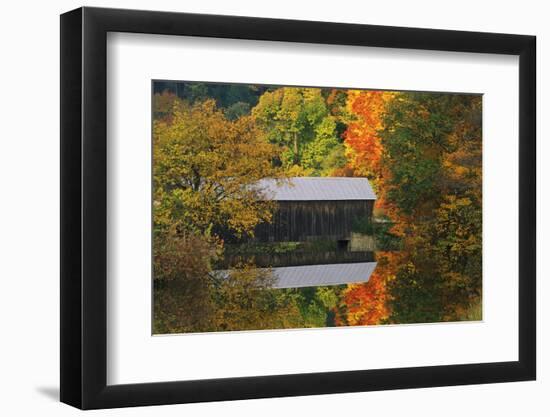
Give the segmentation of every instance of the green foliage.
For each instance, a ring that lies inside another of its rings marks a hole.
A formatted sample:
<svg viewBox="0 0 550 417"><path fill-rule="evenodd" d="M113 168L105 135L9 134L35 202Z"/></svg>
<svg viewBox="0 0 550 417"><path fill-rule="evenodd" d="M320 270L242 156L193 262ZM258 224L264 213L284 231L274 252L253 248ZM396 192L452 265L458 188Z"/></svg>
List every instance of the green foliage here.
<svg viewBox="0 0 550 417"><path fill-rule="evenodd" d="M335 308L338 304L340 299L335 289L331 287L316 287L316 297L325 308L329 310Z"/></svg>
<svg viewBox="0 0 550 417"><path fill-rule="evenodd" d="M338 245L336 241L318 239L318 240L303 242L251 242L240 244L231 244L225 246L225 253L234 255L243 254L251 255L252 254L282 254L294 252L305 252L309 253L316 252L324 252L335 251L338 249Z"/></svg>
<svg viewBox="0 0 550 417"><path fill-rule="evenodd" d="M472 112L477 112L476 100L469 96L427 93L402 93L389 103L384 120L384 128L380 133L384 148L383 161L391 173L388 196L406 215L429 216L440 205L442 196L449 190L451 184L444 181L446 174L446 162L459 148L463 143L463 136L456 137L457 129L471 116ZM477 132L473 132L474 143L481 145Z"/></svg>
<svg viewBox="0 0 550 417"><path fill-rule="evenodd" d="M384 217L374 220L367 216L355 219L352 225L352 231L358 233L373 236L375 237L376 241L377 250L385 251L394 250L399 250L401 247L401 239L391 231L393 224L387 217Z"/></svg>
<svg viewBox="0 0 550 417"><path fill-rule="evenodd" d="M296 251L304 244L300 242L274 242L270 243L256 242L251 243L235 244L226 246L226 254L282 254Z"/></svg>
<svg viewBox="0 0 550 417"><path fill-rule="evenodd" d="M435 236L436 244L434 250L436 257L441 260L440 270L451 288L454 299L467 300L481 296L482 274L482 213L479 206L473 203L470 198L457 198L450 195L437 211L437 219L435 225Z"/></svg>
<svg viewBox="0 0 550 417"><path fill-rule="evenodd" d="M445 312L449 306L444 305L444 300L441 296L441 290L444 283L440 275L437 274L435 265L429 263L428 260L423 260L421 266L416 265L411 262L398 270L395 280L390 282L389 286L392 297L390 304L391 315L390 322L399 324L414 323L426 323L443 321L445 317Z"/></svg>
<svg viewBox="0 0 550 417"><path fill-rule="evenodd" d="M340 300L342 291L346 287L345 286L329 286L309 287L285 290L286 293L291 294L299 310L301 319L298 327L308 328L311 327L324 327L334 325L332 312Z"/></svg>
<svg viewBox="0 0 550 417"><path fill-rule="evenodd" d="M333 147L325 158L320 163L322 175L331 176L334 171L343 169L347 164L347 159L345 153L345 149L344 145L339 143Z"/></svg>
<svg viewBox="0 0 550 417"><path fill-rule="evenodd" d="M341 148L341 144L339 143L335 134L336 130L336 122L334 118L330 116L328 116L321 119L315 127L314 132L315 135L313 139L304 145L301 158L301 164L305 169L309 168L313 169L317 172L320 172L326 165L325 159L337 148Z"/></svg>
<svg viewBox="0 0 550 417"><path fill-rule="evenodd" d="M376 223L374 229L374 235L376 240L377 250L384 251L395 251L403 249L403 242L401 238L392 232L393 224L390 222L384 222L380 223Z"/></svg>
<svg viewBox="0 0 550 417"><path fill-rule="evenodd" d="M280 158L284 167L289 168L296 164L305 170L311 170L317 173L321 171L323 161L338 144L336 119L329 112L320 89L306 88L288 88L284 87L271 92L266 92L260 99L257 106L252 110L252 114L267 133L270 142L284 148Z"/></svg>
<svg viewBox="0 0 550 417"><path fill-rule="evenodd" d="M399 208L406 223L404 245L406 267L398 268L396 279L391 282L392 308L391 323L460 320L471 305L481 297L482 283L481 135L481 100L477 95L400 94L389 106L382 135L385 149L383 162L391 174L389 198Z"/></svg>
<svg viewBox="0 0 550 417"><path fill-rule="evenodd" d="M181 82L157 81L154 86L155 96L162 95L171 95L188 104L196 104L208 100L214 100L218 108L227 111L238 103L242 103L247 105L248 111L240 115L248 115L250 109L256 105L260 96L266 91L270 90L270 86L265 86L238 84L205 83L195 82ZM240 111L245 110L241 104ZM228 118L233 119L229 114Z"/></svg>
<svg viewBox="0 0 550 417"><path fill-rule="evenodd" d="M375 226L373 221L372 220L369 216L359 218L355 219L354 220L352 224L352 231L358 233L369 235L373 235L374 233Z"/></svg>
<svg viewBox="0 0 550 417"><path fill-rule="evenodd" d="M250 113L250 104L249 104L245 102L241 102L239 101L226 108L224 112L226 117L230 120L235 120Z"/></svg>
<svg viewBox="0 0 550 417"><path fill-rule="evenodd" d="M336 241L322 239L312 240L313 241L304 242L301 247L304 251L309 252L327 252L334 251L338 249L338 245Z"/></svg>

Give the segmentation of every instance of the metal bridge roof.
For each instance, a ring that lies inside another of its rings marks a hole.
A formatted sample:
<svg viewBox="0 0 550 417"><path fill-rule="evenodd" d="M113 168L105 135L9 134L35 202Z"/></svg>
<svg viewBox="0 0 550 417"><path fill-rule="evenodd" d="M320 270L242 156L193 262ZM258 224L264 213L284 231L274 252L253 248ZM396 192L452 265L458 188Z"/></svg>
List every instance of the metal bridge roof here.
<svg viewBox="0 0 550 417"><path fill-rule="evenodd" d="M339 285L352 283L367 282L369 279L377 264L376 262L366 262L362 263L335 264L327 265L316 265L283 267L273 268L272 272L276 280L272 288L290 288Z"/></svg>
<svg viewBox="0 0 550 417"><path fill-rule="evenodd" d="M371 275L376 267L377 262L361 262L357 263L352 263L321 265L314 265L281 267L271 268L274 280L272 287L277 289L340 285L354 283L361 283L368 282ZM221 278L228 278L230 274L230 270L217 270L212 273ZM259 268L259 270L265 271L268 269Z"/></svg>
<svg viewBox="0 0 550 417"><path fill-rule="evenodd" d="M265 198L278 201L297 201L366 200L376 200L376 196L371 187L368 179L364 178L350 177L295 177L283 180L267 179L260 180L257 184L257 188L262 192Z"/></svg>

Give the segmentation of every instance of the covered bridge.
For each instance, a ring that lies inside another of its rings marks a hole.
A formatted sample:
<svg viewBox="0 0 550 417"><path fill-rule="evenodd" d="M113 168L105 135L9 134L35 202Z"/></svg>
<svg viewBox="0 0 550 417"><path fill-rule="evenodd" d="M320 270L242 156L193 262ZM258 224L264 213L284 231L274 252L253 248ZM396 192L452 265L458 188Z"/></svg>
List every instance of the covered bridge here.
<svg viewBox="0 0 550 417"><path fill-rule="evenodd" d="M349 240L355 219L361 219L372 216L373 205L376 198L368 180L364 178L332 177L296 177L286 180L264 179L257 184L266 199L276 200L278 206L271 223L263 223L257 226L255 232L255 240L262 242L294 242L314 240Z"/></svg>

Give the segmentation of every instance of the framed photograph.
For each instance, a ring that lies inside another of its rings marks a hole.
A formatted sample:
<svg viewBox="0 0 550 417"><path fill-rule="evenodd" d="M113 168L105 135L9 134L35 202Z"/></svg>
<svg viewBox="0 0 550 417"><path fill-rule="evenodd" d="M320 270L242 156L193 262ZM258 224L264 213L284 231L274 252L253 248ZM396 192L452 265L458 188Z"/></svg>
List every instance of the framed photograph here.
<svg viewBox="0 0 550 417"><path fill-rule="evenodd" d="M104 408L532 380L536 377L535 37L530 36L240 17L94 8L85 7L61 15L61 401L82 409Z"/></svg>

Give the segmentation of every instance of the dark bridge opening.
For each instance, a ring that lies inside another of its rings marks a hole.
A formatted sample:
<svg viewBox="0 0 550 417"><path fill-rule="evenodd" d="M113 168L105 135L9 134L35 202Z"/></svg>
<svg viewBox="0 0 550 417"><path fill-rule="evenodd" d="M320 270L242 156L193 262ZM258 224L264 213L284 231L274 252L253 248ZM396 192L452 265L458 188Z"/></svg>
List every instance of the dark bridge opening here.
<svg viewBox="0 0 550 417"><path fill-rule="evenodd" d="M340 250L348 250L349 246L349 240L344 240L342 239L337 241L337 248Z"/></svg>

